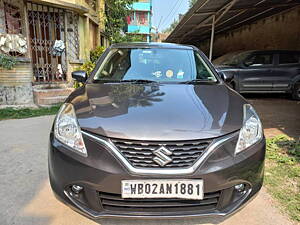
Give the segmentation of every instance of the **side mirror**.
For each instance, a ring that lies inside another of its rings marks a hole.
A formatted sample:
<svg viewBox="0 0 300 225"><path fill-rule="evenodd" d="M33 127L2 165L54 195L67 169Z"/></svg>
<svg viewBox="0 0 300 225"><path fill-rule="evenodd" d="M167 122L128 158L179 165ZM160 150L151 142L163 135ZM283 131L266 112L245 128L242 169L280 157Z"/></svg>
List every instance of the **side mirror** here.
<svg viewBox="0 0 300 225"><path fill-rule="evenodd" d="M246 61L242 64L244 64L244 66L249 67L253 65L253 62L251 61Z"/></svg>
<svg viewBox="0 0 300 225"><path fill-rule="evenodd" d="M226 73L221 71L217 72L219 73L221 77L224 81L224 82L229 83L233 80L234 77L232 73Z"/></svg>
<svg viewBox="0 0 300 225"><path fill-rule="evenodd" d="M72 78L79 82L84 83L87 79L87 73L84 71L76 71L72 72Z"/></svg>

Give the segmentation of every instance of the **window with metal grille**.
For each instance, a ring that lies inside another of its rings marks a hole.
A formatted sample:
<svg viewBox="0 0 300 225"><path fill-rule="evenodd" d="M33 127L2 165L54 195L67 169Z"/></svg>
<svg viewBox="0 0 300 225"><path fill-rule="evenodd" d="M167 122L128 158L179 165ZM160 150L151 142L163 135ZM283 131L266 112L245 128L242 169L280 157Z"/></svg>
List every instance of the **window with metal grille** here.
<svg viewBox="0 0 300 225"><path fill-rule="evenodd" d="M68 56L71 61L78 60L79 58L79 50L80 52L79 45L79 37L78 26L79 16L77 13L69 12L67 14L67 32L68 50Z"/></svg>
<svg viewBox="0 0 300 225"><path fill-rule="evenodd" d="M13 56L23 56L27 51L27 40L25 36L25 30L24 19L22 13L22 4L23 4L21 0L10 0L6 1L4 0L0 0L0 53Z"/></svg>
<svg viewBox="0 0 300 225"><path fill-rule="evenodd" d="M62 82L66 80L67 69L66 52L65 46L66 46L66 14L66 10L46 5L39 4L32 2L27 2L29 29L29 34L31 45L31 50L33 69L34 81L37 83L58 82Z"/></svg>
<svg viewBox="0 0 300 225"><path fill-rule="evenodd" d="M14 34L18 34L22 33L22 22L20 8L20 2L18 1L2 1L0 0L0 29L1 33Z"/></svg>

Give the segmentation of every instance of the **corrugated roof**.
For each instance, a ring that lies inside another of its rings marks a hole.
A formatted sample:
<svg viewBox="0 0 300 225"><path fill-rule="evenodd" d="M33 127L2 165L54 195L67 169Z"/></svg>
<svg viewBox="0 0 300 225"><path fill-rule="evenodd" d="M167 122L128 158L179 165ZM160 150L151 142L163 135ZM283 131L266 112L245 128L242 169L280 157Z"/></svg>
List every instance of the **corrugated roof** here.
<svg viewBox="0 0 300 225"><path fill-rule="evenodd" d="M198 0L198 2L189 10L169 36L166 39L167 42L182 43L186 43L190 44L197 43L210 37L212 20L213 16L216 18L215 29L216 34L235 29L243 25L249 24L260 19L262 19L300 5L300 0Z"/></svg>

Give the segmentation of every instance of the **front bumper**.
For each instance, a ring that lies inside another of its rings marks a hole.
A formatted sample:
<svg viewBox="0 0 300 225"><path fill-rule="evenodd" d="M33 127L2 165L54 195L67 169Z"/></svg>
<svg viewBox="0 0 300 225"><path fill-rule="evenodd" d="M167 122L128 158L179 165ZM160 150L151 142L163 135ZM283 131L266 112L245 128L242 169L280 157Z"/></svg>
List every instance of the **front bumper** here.
<svg viewBox="0 0 300 225"><path fill-rule="evenodd" d="M227 216L235 212L256 195L262 186L263 180L265 149L265 138L253 146L234 157L234 147L237 140L238 134L225 143L214 150L192 174L180 175L176 174L168 175L132 174L116 156L97 141L89 136L83 135L88 154L87 158L83 157L72 151L55 139L51 133L50 138L49 161L49 174L51 186L56 196L62 201L80 213L92 219L96 219L106 217L118 217L169 218L203 216ZM156 207L145 206L143 201L130 202L121 198L121 180L135 180L137 179L203 179L204 183L204 192L206 197L204 206L200 200L199 205L194 202L178 200L179 205L175 207L165 202L155 202ZM79 194L75 194L70 187L74 184L81 185L85 189ZM241 193L235 190L234 186L242 183L246 185L246 190ZM186 203L190 206L185 207Z"/></svg>

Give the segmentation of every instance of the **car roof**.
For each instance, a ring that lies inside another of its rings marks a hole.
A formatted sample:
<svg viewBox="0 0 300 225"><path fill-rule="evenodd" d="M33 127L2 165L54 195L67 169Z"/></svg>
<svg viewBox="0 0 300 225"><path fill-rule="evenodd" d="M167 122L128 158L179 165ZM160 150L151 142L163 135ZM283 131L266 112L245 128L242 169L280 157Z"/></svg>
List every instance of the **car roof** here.
<svg viewBox="0 0 300 225"><path fill-rule="evenodd" d="M273 54L280 53L300 53L300 51L294 50L244 50L246 51L242 51L230 52L233 53L239 54L244 53L269 53Z"/></svg>
<svg viewBox="0 0 300 225"><path fill-rule="evenodd" d="M113 48L157 48L174 49L188 49L190 50L197 49L193 46L189 45L185 45L170 43L166 43L152 42L148 43L144 42L134 42L130 43L120 43L114 44L110 47Z"/></svg>

